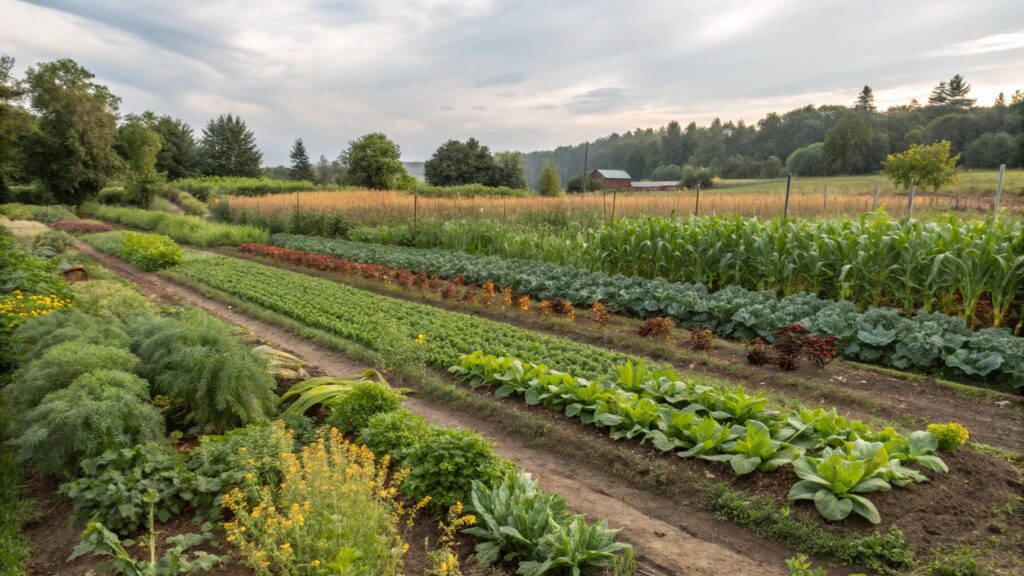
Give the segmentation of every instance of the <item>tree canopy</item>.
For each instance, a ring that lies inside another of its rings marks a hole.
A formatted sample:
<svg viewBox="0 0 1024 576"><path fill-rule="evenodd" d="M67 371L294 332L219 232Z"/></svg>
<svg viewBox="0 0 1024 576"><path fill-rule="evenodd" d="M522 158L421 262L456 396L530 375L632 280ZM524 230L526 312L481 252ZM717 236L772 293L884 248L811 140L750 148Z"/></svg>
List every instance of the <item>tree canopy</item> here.
<svg viewBox="0 0 1024 576"><path fill-rule="evenodd" d="M38 130L33 132L27 141L26 148L27 165L32 176L38 179L61 202L77 204L96 193L121 170L121 162L114 149L117 132L116 122L119 100L105 86L91 82L94 75L69 58L45 63L28 69L25 81L38 124Z"/></svg>
<svg viewBox="0 0 1024 576"><path fill-rule="evenodd" d="M289 175L292 180L313 180L315 175L303 142L300 137L294 141L289 157L292 162Z"/></svg>
<svg viewBox="0 0 1024 576"><path fill-rule="evenodd" d="M257 147L254 134L242 119L229 113L210 120L203 132L200 147L204 175L233 176L258 177L261 171L262 154Z"/></svg>
<svg viewBox="0 0 1024 576"><path fill-rule="evenodd" d="M468 184L486 184L490 183L495 166L488 147L481 144L474 138L469 138L464 143L458 140L449 140L436 149L431 158L425 162L424 168L426 179L429 183L438 186L452 186Z"/></svg>
<svg viewBox="0 0 1024 576"><path fill-rule="evenodd" d="M956 180L956 166L960 155L951 155L951 146L949 141L942 141L934 144L924 146L914 145L907 151L896 154L890 154L884 163L883 171L898 187L909 188L915 184L924 187L930 187L937 190L942 186Z"/></svg>
<svg viewBox="0 0 1024 576"><path fill-rule="evenodd" d="M375 189L384 189L400 187L402 179L409 177L400 159L400 148L383 133L371 133L349 143L348 147L342 155L342 162L347 170L347 181L352 184Z"/></svg>

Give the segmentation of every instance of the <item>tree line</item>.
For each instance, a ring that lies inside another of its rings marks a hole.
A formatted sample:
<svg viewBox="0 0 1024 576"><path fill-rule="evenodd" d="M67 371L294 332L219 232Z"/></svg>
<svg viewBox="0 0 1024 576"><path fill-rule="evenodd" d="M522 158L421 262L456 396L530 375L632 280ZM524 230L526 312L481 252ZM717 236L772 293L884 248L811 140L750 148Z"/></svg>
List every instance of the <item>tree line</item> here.
<svg viewBox="0 0 1024 576"><path fill-rule="evenodd" d="M770 113L754 124L716 119L704 127L692 122L685 127L675 120L660 128L641 128L621 134L615 133L589 143L588 168L624 169L636 180L678 180L687 169L705 169L722 178L775 178L790 173L799 176L876 173L888 154L906 151L914 144L922 145L949 140L952 154L959 154L966 168L992 168L1005 163L1009 167L1024 167L1024 94L1019 90L1008 97L1001 93L991 106L979 106L969 95L972 87L961 75L937 84L925 105L913 100L909 104L891 107L884 111L877 110L872 89L866 85L851 105L804 106L784 113ZM527 181L536 186L545 161L556 164L564 183L583 173L586 149L585 143L524 154Z"/></svg>
<svg viewBox="0 0 1024 576"><path fill-rule="evenodd" d="M369 134L355 141L332 163L322 156L316 167L311 163L301 138L295 141L290 154L291 166L282 170L262 168L262 156L253 133L242 118L229 113L210 119L198 137L186 121L153 112L119 115L120 99L105 86L94 82L94 74L69 58L29 67L23 79L13 76L14 58L0 54L0 202L12 200L13 186L37 182L43 195L35 200L79 204L113 182L124 184L128 201L145 206L165 181L198 176L282 177L297 180L315 180L324 184L349 184L376 188L409 187L415 182L402 165L398 145L381 133Z"/></svg>

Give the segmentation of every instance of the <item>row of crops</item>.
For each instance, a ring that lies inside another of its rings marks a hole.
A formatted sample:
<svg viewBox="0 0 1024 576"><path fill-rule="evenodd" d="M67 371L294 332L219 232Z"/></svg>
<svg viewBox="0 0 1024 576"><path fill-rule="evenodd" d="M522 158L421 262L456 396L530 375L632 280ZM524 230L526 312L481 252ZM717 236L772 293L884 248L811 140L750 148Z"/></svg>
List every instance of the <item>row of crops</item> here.
<svg viewBox="0 0 1024 576"><path fill-rule="evenodd" d="M375 350L414 342L422 334L422 344L414 349L423 351L425 361L444 368L457 362L461 355L481 347L504 354L571 368L580 376L595 377L632 358L626 355L556 337L547 336L485 319L449 312L433 307L389 298L330 281L230 257L194 254L183 263L171 269L171 273L237 297L291 318L309 326L327 331Z"/></svg>
<svg viewBox="0 0 1024 576"><path fill-rule="evenodd" d="M596 271L701 284L715 290L729 285L755 290L771 290L782 296L805 291L829 299L849 300L860 306L896 306L909 314L919 309L963 316L971 325L1024 327L1020 310L1024 297L1024 225L1019 219L999 221L990 231L988 222L963 222L952 216L929 222L869 214L856 219L810 221L791 219L760 220L747 218L693 217L684 219L652 218L628 219L593 228L568 225L558 228L507 227L491 222L446 222L424 227L414 237L388 229L354 229L352 237L387 243L414 242L417 246L447 248L474 253L552 262Z"/></svg>
<svg viewBox="0 0 1024 576"><path fill-rule="evenodd" d="M493 282L541 299L565 299L586 307L598 300L612 311L639 317L670 316L686 327L708 327L727 337L748 340L759 337L771 341L775 332L783 325L801 324L813 332L838 339L841 352L846 358L970 379L983 379L1013 389L1024 389L1024 341L1005 329L989 328L971 332L965 319L936 312L919 312L909 318L894 308L870 307L862 313L852 301L832 301L802 292L780 298L771 290L754 291L735 285L710 293L704 285L675 283L662 278L649 279L637 276L612 275L569 266L470 254L442 249L422 249L282 234L272 236L273 245L369 263L425 271L445 278L463 277L471 283Z"/></svg>
<svg viewBox="0 0 1024 576"><path fill-rule="evenodd" d="M726 462L740 476L757 471L769 472L790 464L800 479L788 493L791 500L813 500L818 511L828 520L841 520L854 513L876 524L881 520L878 510L864 494L925 482L929 479L912 465L943 473L949 470L937 453L939 438L930 431L917 431L905 436L890 428L874 432L865 423L838 415L835 410L799 408L785 413L771 409L767 397L747 394L742 388L727 388L683 381L672 370L652 370L630 363L620 366L615 377L592 381L514 358L493 356L477 351L463 357L449 370L472 386L495 386L497 396L521 395L529 405L542 405L591 425L608 429L612 438L636 438L651 442L657 449L683 457ZM958 442L953 436L950 448Z"/></svg>

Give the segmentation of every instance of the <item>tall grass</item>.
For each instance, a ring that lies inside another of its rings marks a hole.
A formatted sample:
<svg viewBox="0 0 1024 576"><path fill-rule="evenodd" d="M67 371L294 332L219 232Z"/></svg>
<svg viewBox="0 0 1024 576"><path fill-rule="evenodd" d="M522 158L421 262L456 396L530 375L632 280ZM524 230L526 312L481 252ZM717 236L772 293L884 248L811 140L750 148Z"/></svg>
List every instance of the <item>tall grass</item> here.
<svg viewBox="0 0 1024 576"><path fill-rule="evenodd" d="M415 218L419 221L431 220L478 219L495 220L504 224L527 223L556 216L566 221L595 222L619 217L690 215L735 215L748 217L771 218L782 215L785 203L785 180L757 183L727 183L725 187L701 191L698 203L696 190L641 193L609 191L553 197L530 196L524 197L417 197L402 191L341 190L302 192L264 197L231 196L223 199L218 214L235 222L260 222L282 217L293 212L337 212L354 224L375 225L405 223ZM860 182L832 183L826 200L823 179L813 179L793 183L788 215L815 219L856 216L875 210L875 179ZM914 216L951 212L977 215L991 211L993 196L938 193L918 191L914 204ZM876 207L896 217L908 214L908 195L883 181ZM1024 213L1024 195L1007 187L1001 203L1007 213Z"/></svg>
<svg viewBox="0 0 1024 576"><path fill-rule="evenodd" d="M168 236L177 241L199 246L235 245L247 242L265 242L270 238L267 231L254 226L219 223L211 222L197 217L133 208L106 206L91 202L83 205L80 210L103 220Z"/></svg>

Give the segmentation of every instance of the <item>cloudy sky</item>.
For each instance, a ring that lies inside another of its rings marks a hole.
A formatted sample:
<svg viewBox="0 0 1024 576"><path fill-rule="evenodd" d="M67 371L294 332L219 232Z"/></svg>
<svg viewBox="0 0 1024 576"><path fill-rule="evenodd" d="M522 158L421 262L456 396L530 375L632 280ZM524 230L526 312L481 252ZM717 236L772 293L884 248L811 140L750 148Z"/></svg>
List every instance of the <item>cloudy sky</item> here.
<svg viewBox="0 0 1024 576"><path fill-rule="evenodd" d="M850 103L864 83L873 86L880 107L924 98L937 82L960 72L974 85L973 95L988 105L998 92L1024 88L1024 3L1020 0L864 0L857 2L838 0L634 0L354 0L208 1L0 0L0 51L15 56L19 74L34 63L65 57L76 59L123 99L122 112L152 110L183 118L199 130L210 117L229 112L241 115L255 132L268 164L285 163L292 140L302 136L312 156L335 156L348 141L370 131L383 131L400 144L405 160L424 160L445 139L475 136L494 150L536 150L677 120L704 123L715 117L755 121L767 111L782 111L807 104Z"/></svg>

